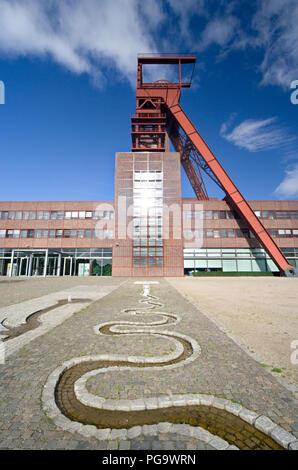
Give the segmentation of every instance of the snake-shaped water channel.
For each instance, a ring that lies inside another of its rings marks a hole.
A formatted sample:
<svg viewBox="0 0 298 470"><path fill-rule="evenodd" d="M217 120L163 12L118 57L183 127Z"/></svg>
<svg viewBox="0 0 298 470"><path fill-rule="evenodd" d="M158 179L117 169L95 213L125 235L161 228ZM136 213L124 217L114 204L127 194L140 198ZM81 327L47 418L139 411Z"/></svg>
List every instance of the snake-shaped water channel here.
<svg viewBox="0 0 298 470"><path fill-rule="evenodd" d="M122 309L122 313L134 315L159 315L162 319L148 323L124 321L113 321L100 324L94 327L95 334L104 335L157 335L175 343L176 347L175 351L166 357L157 357L153 358L132 356L126 357L107 355L80 357L67 362L50 375L43 394L44 408L51 408L53 416L59 426L70 429L78 422L90 429L95 427L99 430L112 429L127 429L138 426L166 423L186 424L192 427L200 427L219 437L241 449L283 449L276 441L239 416L234 410L241 406L230 402L231 412L227 411L227 406L213 406L207 396L197 394L189 395L160 396L160 397L135 400L109 400L90 393L85 386L89 378L108 371L133 370L151 368L161 375L163 369L185 366L199 357L201 350L196 341L188 336L175 332L158 328L177 324L181 319L176 315L160 311L163 305L156 296L150 294L150 286L145 284L139 307ZM51 405L50 393L54 385L54 399Z"/></svg>

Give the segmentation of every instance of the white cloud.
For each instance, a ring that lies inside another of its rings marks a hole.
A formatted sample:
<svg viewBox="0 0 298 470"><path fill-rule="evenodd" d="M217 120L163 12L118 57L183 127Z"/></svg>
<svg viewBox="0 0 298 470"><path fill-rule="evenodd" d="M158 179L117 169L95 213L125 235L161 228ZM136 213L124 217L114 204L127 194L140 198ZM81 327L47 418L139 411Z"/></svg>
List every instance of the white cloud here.
<svg viewBox="0 0 298 470"><path fill-rule="evenodd" d="M205 0L167 0L171 8L177 16L179 25L180 32L184 40L190 41L191 37L190 30L190 21L195 15L204 16L208 16L207 8Z"/></svg>
<svg viewBox="0 0 298 470"><path fill-rule="evenodd" d="M115 0L111 1L83 0L66 0L62 2L58 0L0 0L0 53L16 56L34 55L41 57L50 57L55 61L76 73L88 73L99 82L105 68L116 68L121 75L131 81L135 86L136 62L137 53L158 51L151 30L158 27L164 18L161 6L157 0Z"/></svg>
<svg viewBox="0 0 298 470"><path fill-rule="evenodd" d="M298 56L297 52L298 36L298 4L297 0L262 0L259 7L254 16L252 23L253 28L257 31L257 40L256 45L265 49L264 58L260 67L263 76L262 83L266 85L271 84L275 84L289 88L291 81L298 77Z"/></svg>
<svg viewBox="0 0 298 470"><path fill-rule="evenodd" d="M241 148L244 148L253 152L264 150L269 150L284 147L295 141L295 138L288 134L286 130L276 124L277 119L275 116L264 120L248 119L235 127L232 131L228 132L231 123L230 118L226 123L222 124L220 131L221 136L230 142Z"/></svg>
<svg viewBox="0 0 298 470"><path fill-rule="evenodd" d="M291 81L298 78L298 56L297 52L298 34L298 0L260 0L249 7L242 6L242 0L212 2L204 0L64 0L0 0L0 55L19 56L35 56L43 58L50 58L75 73L87 73L100 85L111 69L115 80L115 70L119 77L126 78L135 86L137 53L146 52L157 52L186 49L202 53L217 44L218 58L224 58L229 53L236 50L244 50L249 47L257 48L263 56L258 64L252 64L262 73L262 85L275 84L289 88Z"/></svg>
<svg viewBox="0 0 298 470"><path fill-rule="evenodd" d="M202 33L198 44L197 49L200 51L207 49L210 45L215 44L222 47L226 46L233 38L235 34L236 28L239 27L240 22L235 16L229 15L212 19L207 23L206 27Z"/></svg>
<svg viewBox="0 0 298 470"><path fill-rule="evenodd" d="M285 176L283 180L280 184L276 189L275 192L278 196L282 198L289 197L294 197L298 196L298 164L297 164L291 169L289 169L285 171Z"/></svg>

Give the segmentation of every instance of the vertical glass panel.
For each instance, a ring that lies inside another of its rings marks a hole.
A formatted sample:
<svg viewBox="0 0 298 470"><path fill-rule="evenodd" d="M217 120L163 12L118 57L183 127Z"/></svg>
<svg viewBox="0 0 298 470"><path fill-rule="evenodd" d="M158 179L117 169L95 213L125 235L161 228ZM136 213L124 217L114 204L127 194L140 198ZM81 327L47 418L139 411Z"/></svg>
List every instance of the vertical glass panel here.
<svg viewBox="0 0 298 470"><path fill-rule="evenodd" d="M266 260L264 259L253 259L252 262L252 268L253 272L266 272Z"/></svg>
<svg viewBox="0 0 298 470"><path fill-rule="evenodd" d="M236 272L237 270L236 260L232 259L223 259L222 262L223 271L226 272Z"/></svg>
<svg viewBox="0 0 298 470"><path fill-rule="evenodd" d="M238 270L240 272L250 272L252 271L251 260L237 260Z"/></svg>

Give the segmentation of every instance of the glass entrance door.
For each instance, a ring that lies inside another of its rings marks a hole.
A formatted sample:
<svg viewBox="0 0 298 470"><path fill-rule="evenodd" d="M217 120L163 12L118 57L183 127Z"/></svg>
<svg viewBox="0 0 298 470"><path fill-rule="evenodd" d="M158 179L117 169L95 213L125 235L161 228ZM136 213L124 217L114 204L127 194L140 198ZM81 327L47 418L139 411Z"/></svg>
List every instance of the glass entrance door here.
<svg viewBox="0 0 298 470"><path fill-rule="evenodd" d="M66 257L64 258L63 271L63 276L72 275L72 268L73 258L71 257Z"/></svg>
<svg viewBox="0 0 298 470"><path fill-rule="evenodd" d="M20 258L19 259L19 276L27 276L28 274L29 261L29 257L22 257Z"/></svg>
<svg viewBox="0 0 298 470"><path fill-rule="evenodd" d="M44 271L45 254L34 253L33 256L32 262L32 266L31 275L34 276L42 276Z"/></svg>

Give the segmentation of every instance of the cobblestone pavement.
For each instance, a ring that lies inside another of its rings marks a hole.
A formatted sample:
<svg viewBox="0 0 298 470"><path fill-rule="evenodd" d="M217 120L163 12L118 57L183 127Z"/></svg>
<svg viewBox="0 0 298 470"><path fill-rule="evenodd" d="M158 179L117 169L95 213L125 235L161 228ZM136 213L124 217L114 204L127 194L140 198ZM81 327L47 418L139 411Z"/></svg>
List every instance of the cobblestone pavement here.
<svg viewBox="0 0 298 470"><path fill-rule="evenodd" d="M59 366L72 358L89 355L108 354L129 356L134 355L160 356L171 352L171 343L167 346L166 339L143 335L142 339L131 336L99 336L94 334L94 326L104 322L122 320L133 321L131 315L121 312L123 308L136 307L143 287L129 280L111 278L107 279L90 279L91 284L108 283L119 287L109 294L80 311L49 331L35 339L9 357L4 365L0 365L0 449L166 449L209 449L213 447L200 440L179 433L161 432L156 435L144 435L124 440L120 438L105 441L62 430L44 413L41 401L42 391L49 375ZM197 393L215 395L235 402L261 415L268 416L272 421L298 437L297 410L295 396L250 357L212 322L163 279L159 279L159 284L151 285L151 293L159 297L164 306L163 311L180 316L181 322L170 326L171 331L190 336L201 346L201 353L194 361L176 368L157 372L149 368L129 371L108 371L92 378L88 384L89 391L107 398L122 399L148 398L160 395L191 394ZM148 313L138 316L138 321L148 322L160 319L157 315ZM45 282L42 293L35 286L33 296L37 297L48 293ZM76 278L67 280L72 287L79 283ZM24 290L28 290L30 281L24 281ZM58 283L54 289L59 290L65 287ZM12 303L8 293L5 302ZM28 300L24 293L21 300Z"/></svg>

